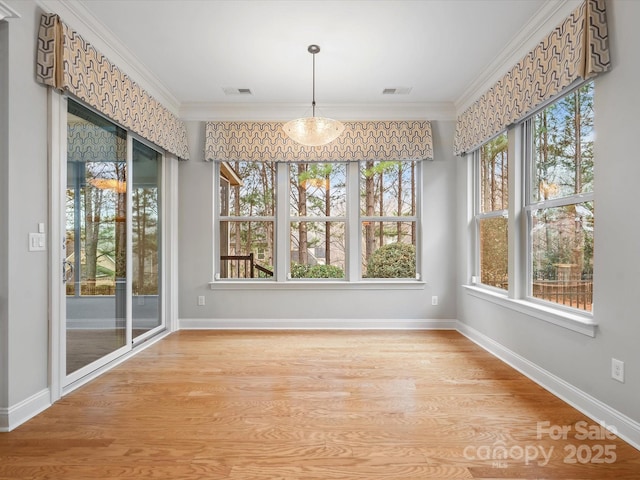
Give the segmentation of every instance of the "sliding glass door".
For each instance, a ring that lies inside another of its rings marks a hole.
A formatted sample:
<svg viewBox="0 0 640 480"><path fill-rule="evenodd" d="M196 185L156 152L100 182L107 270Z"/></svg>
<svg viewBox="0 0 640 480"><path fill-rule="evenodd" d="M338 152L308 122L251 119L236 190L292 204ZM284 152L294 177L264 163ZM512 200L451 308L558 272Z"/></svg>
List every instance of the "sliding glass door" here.
<svg viewBox="0 0 640 480"><path fill-rule="evenodd" d="M67 140L64 259L65 331L64 353L65 363L63 384L67 385L129 351L135 343L162 329L160 274L161 269L160 176L162 155L146 145L130 137L126 131L76 102L68 100L67 125Z"/></svg>

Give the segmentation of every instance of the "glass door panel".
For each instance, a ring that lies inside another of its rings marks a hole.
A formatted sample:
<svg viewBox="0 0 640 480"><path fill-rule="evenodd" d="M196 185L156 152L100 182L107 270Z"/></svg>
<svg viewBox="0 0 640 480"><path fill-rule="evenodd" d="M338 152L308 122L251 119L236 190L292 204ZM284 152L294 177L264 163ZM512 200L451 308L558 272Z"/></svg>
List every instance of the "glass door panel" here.
<svg viewBox="0 0 640 480"><path fill-rule="evenodd" d="M67 161L65 265L66 297L66 375L81 374L88 366L128 345L127 336L126 254L127 194L126 134L124 130L69 99L68 106L67 141Z"/></svg>
<svg viewBox="0 0 640 480"><path fill-rule="evenodd" d="M134 339L161 325L160 294L160 244L161 236L159 191L160 183L161 153L133 139L132 188L132 315L133 330L132 334Z"/></svg>

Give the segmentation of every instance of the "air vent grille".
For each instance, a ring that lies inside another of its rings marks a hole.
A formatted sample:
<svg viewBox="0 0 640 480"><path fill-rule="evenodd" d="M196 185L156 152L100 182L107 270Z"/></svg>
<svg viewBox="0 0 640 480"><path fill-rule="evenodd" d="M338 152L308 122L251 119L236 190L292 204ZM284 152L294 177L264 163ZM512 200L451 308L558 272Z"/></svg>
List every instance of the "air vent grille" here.
<svg viewBox="0 0 640 480"><path fill-rule="evenodd" d="M388 88L384 88L382 92L383 95L408 95L411 91L412 87L390 87Z"/></svg>
<svg viewBox="0 0 640 480"><path fill-rule="evenodd" d="M242 88L224 87L223 90L226 95L252 95L252 93L251 89L247 88Z"/></svg>

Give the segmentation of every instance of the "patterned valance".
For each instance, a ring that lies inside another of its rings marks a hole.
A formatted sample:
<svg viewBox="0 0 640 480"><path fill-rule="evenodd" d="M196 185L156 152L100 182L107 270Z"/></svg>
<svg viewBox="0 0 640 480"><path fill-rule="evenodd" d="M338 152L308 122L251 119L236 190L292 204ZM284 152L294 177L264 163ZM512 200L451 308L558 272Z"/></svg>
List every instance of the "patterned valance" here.
<svg viewBox="0 0 640 480"><path fill-rule="evenodd" d="M587 0L579 7L491 88L458 117L454 145L454 153L458 155L471 151L511 124L521 119L537 107L559 94L577 80L591 78L610 69L610 60L608 46L608 35L604 0Z"/></svg>
<svg viewBox="0 0 640 480"><path fill-rule="evenodd" d="M39 82L70 93L119 124L182 159L189 159L185 124L125 74L79 35L65 24L56 14L43 14L41 18L38 40L36 75Z"/></svg>
<svg viewBox="0 0 640 480"><path fill-rule="evenodd" d="M329 144L317 147L311 147L300 145L289 138L282 129L282 122L229 122L217 121L206 123L205 161L253 161L312 162L316 161L403 160L420 160L433 158L433 151L431 125L429 121L368 121L344 122L345 130L339 138Z"/></svg>

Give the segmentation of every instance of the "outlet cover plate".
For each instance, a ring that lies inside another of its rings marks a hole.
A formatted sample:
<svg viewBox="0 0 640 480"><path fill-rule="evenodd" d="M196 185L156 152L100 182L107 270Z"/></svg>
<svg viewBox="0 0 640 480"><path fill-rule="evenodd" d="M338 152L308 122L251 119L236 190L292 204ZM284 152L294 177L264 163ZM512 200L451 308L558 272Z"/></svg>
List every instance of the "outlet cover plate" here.
<svg viewBox="0 0 640 480"><path fill-rule="evenodd" d="M618 359L612 358L611 363L611 374L612 378L620 382L624 383L624 362Z"/></svg>

